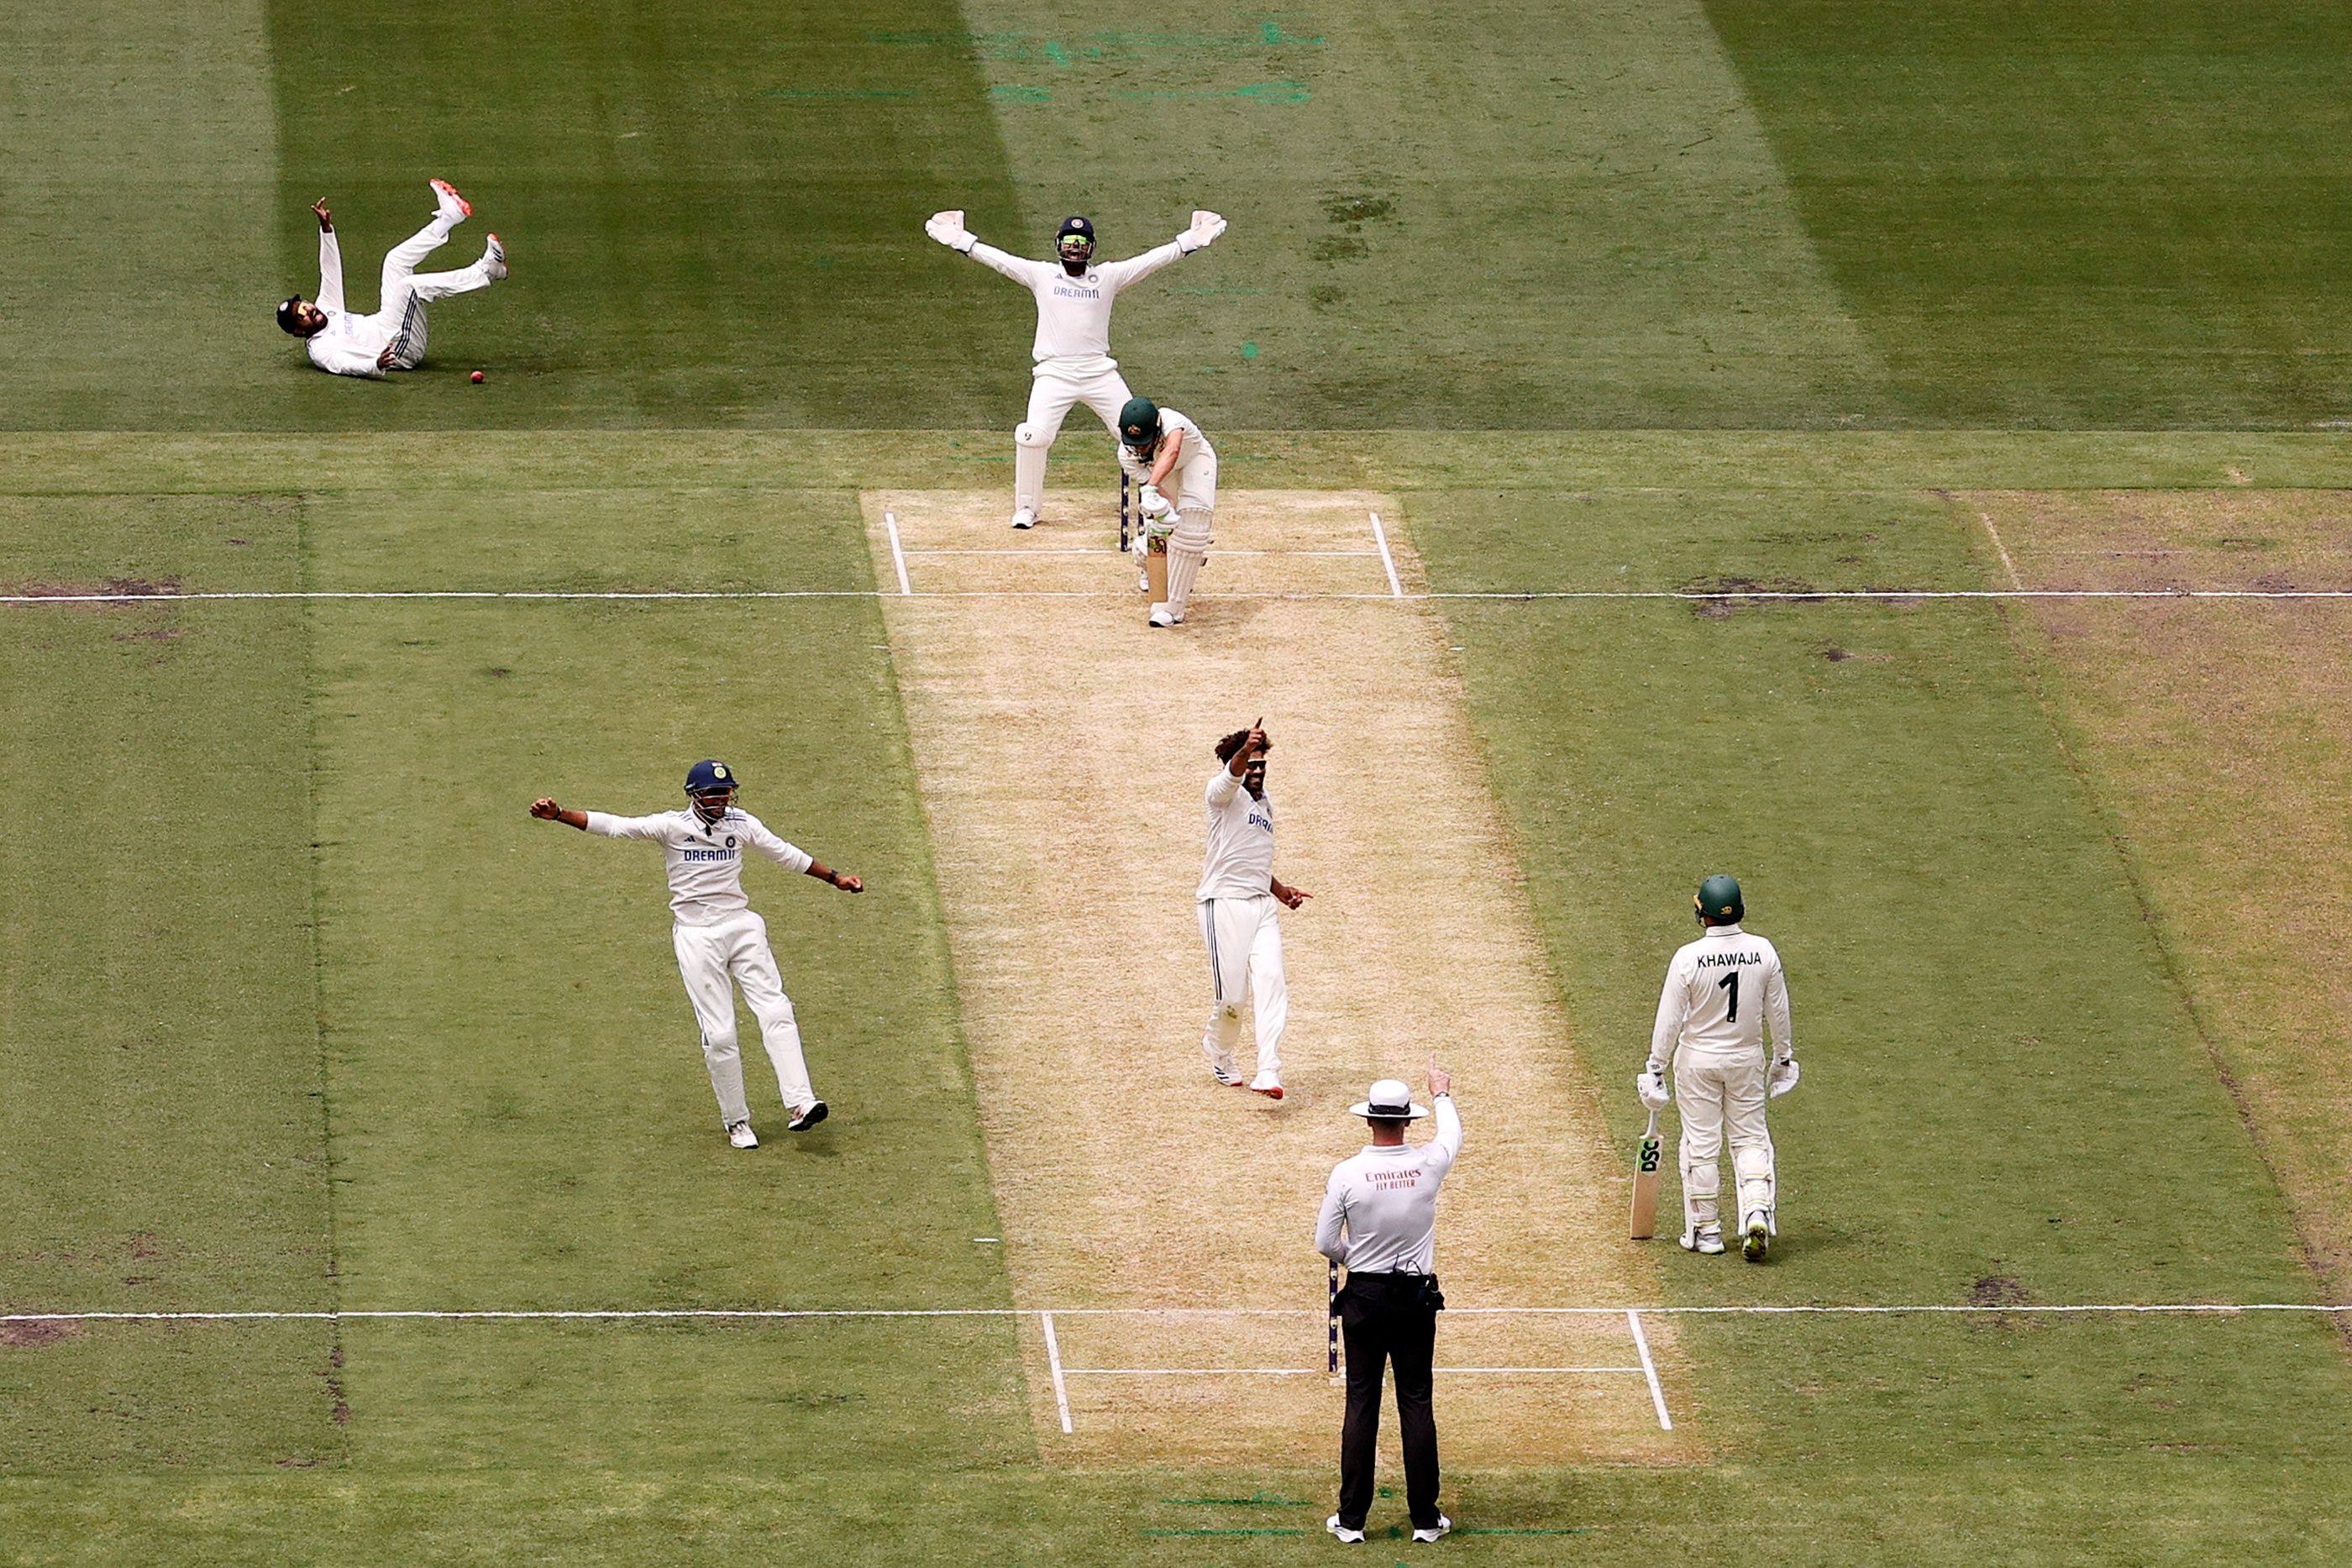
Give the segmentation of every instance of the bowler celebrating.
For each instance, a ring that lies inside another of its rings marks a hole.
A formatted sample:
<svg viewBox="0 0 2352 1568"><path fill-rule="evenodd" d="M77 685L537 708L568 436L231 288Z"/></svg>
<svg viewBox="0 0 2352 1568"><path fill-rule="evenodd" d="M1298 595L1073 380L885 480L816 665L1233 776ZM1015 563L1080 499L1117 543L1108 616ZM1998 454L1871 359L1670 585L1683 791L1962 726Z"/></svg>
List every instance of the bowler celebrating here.
<svg viewBox="0 0 2352 1568"><path fill-rule="evenodd" d="M1026 421L1017 427L1013 528L1026 529L1037 522L1043 499L1047 455L1070 409L1083 401L1117 436L1119 413L1132 395L1108 350L1112 303L1120 290L1215 240L1228 226L1225 219L1213 212L1194 211L1190 226L1169 243L1124 261L1094 266L1095 229L1088 218L1072 215L1058 226L1054 262L1024 259L976 241L959 209L936 213L924 225L929 236L1030 289L1037 303L1037 325L1033 345L1033 385Z"/></svg>
<svg viewBox="0 0 2352 1568"><path fill-rule="evenodd" d="M1648 1061L1635 1085L1643 1103L1654 1110L1669 1103L1664 1074L1671 1058L1674 1096L1681 1101L1680 1161L1686 1222L1681 1246L1708 1256L1724 1252L1717 1203L1721 1176L1718 1162L1727 1126L1735 1176L1743 1253L1750 1261L1761 1261L1777 1229L1775 1152L1766 1125L1766 1102L1794 1088L1800 1075L1791 1039L1790 1001L1781 962L1773 943L1741 929L1744 902L1738 881L1725 874L1705 879L1694 901L1703 936L1676 951L1662 990ZM1767 1022L1778 1051L1768 1071L1764 1042Z"/></svg>
<svg viewBox="0 0 2352 1568"><path fill-rule="evenodd" d="M446 240L450 230L471 215L472 208L452 184L438 179L429 182L438 204L434 218L420 231L387 254L382 269L379 310L369 316L346 310L339 244L325 199L312 204L320 226L321 282L316 302L293 295L278 306L276 318L284 331L305 340L309 358L319 369L339 374L381 379L389 371L412 371L422 362L426 346L426 303L485 287L509 276L504 247L496 234L488 235L485 253L474 265L457 271L418 275L415 268Z"/></svg>
<svg viewBox="0 0 2352 1568"><path fill-rule="evenodd" d="M1297 910L1312 895L1273 876L1274 807L1265 791L1266 756L1271 745L1261 723L1226 737L1214 748L1222 765L1206 789L1207 847L1203 875L1196 894L1200 921L1211 962L1214 1001L1202 1044L1217 1083L1244 1087L1234 1056L1244 1000L1253 1006L1256 1045L1255 1074L1245 1086L1276 1101L1282 1100L1280 1042L1286 1021L1286 990L1277 906Z"/></svg>
<svg viewBox="0 0 2352 1568"><path fill-rule="evenodd" d="M690 807L640 818L561 808L551 798L537 799L530 814L604 837L650 840L664 846L674 916L674 946L684 983L699 1026L706 1062L730 1145L741 1150L758 1146L749 1120L732 993L738 988L759 1022L793 1132L806 1131L827 1118L827 1107L811 1088L793 1005L783 991L761 917L750 910L741 885L742 852L746 848L850 894L862 892L862 879L827 868L733 804L738 782L732 768L721 762L703 759L691 768L685 787Z"/></svg>

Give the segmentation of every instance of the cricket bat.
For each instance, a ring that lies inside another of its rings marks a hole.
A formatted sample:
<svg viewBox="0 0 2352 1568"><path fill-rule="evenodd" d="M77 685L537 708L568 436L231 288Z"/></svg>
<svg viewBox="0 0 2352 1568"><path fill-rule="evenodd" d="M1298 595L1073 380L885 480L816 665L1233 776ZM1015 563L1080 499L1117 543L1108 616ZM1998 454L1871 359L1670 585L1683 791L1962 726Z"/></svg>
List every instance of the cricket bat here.
<svg viewBox="0 0 2352 1568"><path fill-rule="evenodd" d="M1168 535L1155 530L1148 533L1145 563L1149 600L1154 605L1164 604L1168 599Z"/></svg>
<svg viewBox="0 0 2352 1568"><path fill-rule="evenodd" d="M1651 1111L1646 1130L1637 1146L1631 1208L1630 1238L1644 1240L1654 1237L1659 1195L1662 1142L1658 1130L1656 1111Z"/></svg>

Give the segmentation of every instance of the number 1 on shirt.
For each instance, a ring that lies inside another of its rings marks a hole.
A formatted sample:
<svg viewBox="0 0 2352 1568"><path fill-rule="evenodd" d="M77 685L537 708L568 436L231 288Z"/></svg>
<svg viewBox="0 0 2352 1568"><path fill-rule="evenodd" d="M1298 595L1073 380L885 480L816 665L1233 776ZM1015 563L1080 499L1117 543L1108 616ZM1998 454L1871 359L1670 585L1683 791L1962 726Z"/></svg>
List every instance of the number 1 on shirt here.
<svg viewBox="0 0 2352 1568"><path fill-rule="evenodd" d="M1662 1140L1658 1132L1656 1111L1651 1111L1646 1130L1638 1145L1632 1198L1630 1237L1635 1239L1647 1239L1654 1236L1662 1161Z"/></svg>

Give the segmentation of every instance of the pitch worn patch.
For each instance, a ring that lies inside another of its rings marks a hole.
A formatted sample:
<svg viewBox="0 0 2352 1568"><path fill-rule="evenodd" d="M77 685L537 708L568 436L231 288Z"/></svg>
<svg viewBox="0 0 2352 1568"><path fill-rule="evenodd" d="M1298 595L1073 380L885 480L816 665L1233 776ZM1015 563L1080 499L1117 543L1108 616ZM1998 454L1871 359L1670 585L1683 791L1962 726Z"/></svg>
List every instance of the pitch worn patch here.
<svg viewBox="0 0 2352 1568"><path fill-rule="evenodd" d="M2235 1094L2294 1207L2306 1252L2341 1301L2352 1282L2352 1203L2341 1178L2352 1157L2352 1066L2340 1045L2352 1023L2352 981L2341 967L2310 960L2336 947L2352 915L2340 869L2352 860L2352 832L2342 806L2352 794L2352 602L2341 601L2034 601L2027 612L2054 677L2049 688L2132 850ZM2352 493L2252 490L1971 494L1955 497L1998 535L2027 588L2336 590L2352 588Z"/></svg>
<svg viewBox="0 0 2352 1568"><path fill-rule="evenodd" d="M1419 1078L1433 1048L1458 1075L1468 1143L1446 1190L1438 1264L1454 1307L1647 1300L1647 1276L1622 1234L1626 1163L1606 1143L1588 1074L1556 996L1505 827L1490 795L1441 625L1418 604L1393 600L1369 516L1381 512L1404 588L1423 580L1390 501L1370 493L1226 493L1188 626L1150 630L1131 564L1115 553L1110 506L1056 507L1035 532L1013 533L996 493L869 493L864 505L880 583L897 582L886 517L895 519L914 596L883 601L931 829L1010 1268L1024 1307L1276 1308L1287 1316L1056 1317L1074 1433L1062 1436L1039 1325L1029 1325L1032 1406L1045 1449L1069 1462L1320 1463L1335 1440L1339 1395L1322 1375L1326 1280L1310 1236L1328 1170L1364 1140L1344 1109L1375 1076ZM1194 904L1214 738L1262 716L1276 740L1269 789L1280 814L1278 872L1317 895L1284 921L1292 1008L1282 1104L1213 1083L1199 1045L1210 988ZM1688 1443L1659 1430L1623 1319L1441 1319L1440 1365L1619 1368L1602 1373L1448 1373L1439 1392L1450 1460L1491 1465L1591 1458L1658 1462L1689 1458ZM1011 589L1085 594L1065 600L924 597ZM1362 600L1235 598L1303 589L1366 593Z"/></svg>

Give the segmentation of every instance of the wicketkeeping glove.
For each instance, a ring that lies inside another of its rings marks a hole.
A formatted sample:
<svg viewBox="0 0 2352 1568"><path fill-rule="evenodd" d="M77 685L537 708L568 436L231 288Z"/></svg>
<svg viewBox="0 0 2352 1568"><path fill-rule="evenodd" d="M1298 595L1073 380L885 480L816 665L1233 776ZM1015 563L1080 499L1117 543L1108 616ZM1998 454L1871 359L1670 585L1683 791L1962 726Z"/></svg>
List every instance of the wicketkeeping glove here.
<svg viewBox="0 0 2352 1568"><path fill-rule="evenodd" d="M1181 251L1188 255L1211 244L1224 233L1228 225L1227 220L1216 213L1197 209L1192 214L1192 225L1176 237Z"/></svg>
<svg viewBox="0 0 2352 1568"><path fill-rule="evenodd" d="M1795 1087L1800 1078L1799 1063L1791 1055L1780 1058L1772 1065L1768 1082L1768 1097L1779 1097Z"/></svg>
<svg viewBox="0 0 2352 1568"><path fill-rule="evenodd" d="M964 226L962 209L940 211L925 222L926 234L934 240L963 254L969 254L977 240Z"/></svg>
<svg viewBox="0 0 2352 1568"><path fill-rule="evenodd" d="M1653 1110L1664 1109L1671 1101L1663 1068L1650 1067L1637 1074L1635 1081L1637 1094L1644 1107Z"/></svg>

